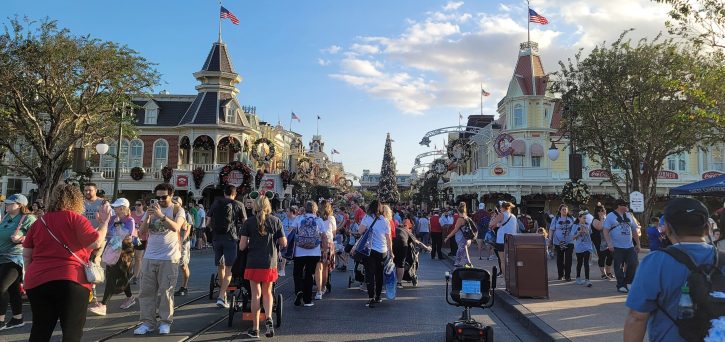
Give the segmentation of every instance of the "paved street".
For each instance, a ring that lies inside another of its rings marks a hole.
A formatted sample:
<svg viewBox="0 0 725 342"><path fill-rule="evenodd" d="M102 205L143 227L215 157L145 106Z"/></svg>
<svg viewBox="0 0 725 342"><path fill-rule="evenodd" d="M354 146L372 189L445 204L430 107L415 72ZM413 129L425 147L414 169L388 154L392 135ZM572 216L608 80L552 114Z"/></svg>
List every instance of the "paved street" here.
<svg viewBox="0 0 725 342"><path fill-rule="evenodd" d="M451 266L448 261L432 261L426 253L421 258L421 282L417 288L398 289L398 299L391 301L385 301L374 309L365 308L364 304L367 296L354 285L352 289L347 288L349 273L333 272L333 291L311 308L295 307L292 303L292 280L290 276L281 278L279 286L285 298L282 326L276 330L279 341L349 341L364 340L387 341L440 341L444 339L445 323L460 316L460 309L447 305L444 298L445 286L443 275ZM156 341L222 341L243 340L239 335L249 327L249 323L241 321L238 314L231 329L227 327L227 310L219 309L207 298L209 278L213 270L211 249L199 252L194 252L192 259L192 280L189 294L182 298L177 297L177 309L171 335L163 338L156 334L148 335ZM130 312L118 309L124 295L116 295L108 306L108 315L104 317L89 316L85 328L84 341L112 340L116 341L139 340L132 335L132 327L138 322L137 305ZM498 304L491 310L474 309L475 319L494 326L496 341L531 341L534 337ZM30 323L23 328L0 333L0 341L26 341L30 330ZM27 324L33 319L27 302L24 311ZM59 326L53 341L60 341ZM287 265L288 272L291 276L292 265ZM138 289L134 286L135 295Z"/></svg>

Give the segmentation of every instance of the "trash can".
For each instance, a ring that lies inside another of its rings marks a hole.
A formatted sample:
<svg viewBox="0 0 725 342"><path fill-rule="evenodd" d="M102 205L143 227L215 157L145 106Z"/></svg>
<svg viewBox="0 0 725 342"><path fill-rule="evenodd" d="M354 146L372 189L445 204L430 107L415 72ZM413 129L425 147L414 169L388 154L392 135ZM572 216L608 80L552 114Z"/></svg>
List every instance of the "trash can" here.
<svg viewBox="0 0 725 342"><path fill-rule="evenodd" d="M548 272L545 240L543 236L539 234L520 234L514 235L506 234L504 243L505 247L504 252L506 290L513 296L520 297L548 298Z"/></svg>

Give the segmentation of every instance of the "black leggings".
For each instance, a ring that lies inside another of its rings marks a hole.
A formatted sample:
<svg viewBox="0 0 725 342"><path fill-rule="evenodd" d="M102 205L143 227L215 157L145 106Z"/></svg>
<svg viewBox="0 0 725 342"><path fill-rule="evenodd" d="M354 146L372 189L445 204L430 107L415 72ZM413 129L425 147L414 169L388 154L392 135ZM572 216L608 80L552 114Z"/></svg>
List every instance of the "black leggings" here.
<svg viewBox="0 0 725 342"><path fill-rule="evenodd" d="M4 316L7 310L8 303L10 303L13 315L22 315L22 300L20 290L20 281L22 277L22 268L18 265L12 262L0 264L0 315Z"/></svg>
<svg viewBox="0 0 725 342"><path fill-rule="evenodd" d="M603 250L599 250L597 251L598 259L598 265L600 268L604 268L606 264L606 266L611 267L613 263L613 257L611 252L607 249Z"/></svg>
<svg viewBox="0 0 725 342"><path fill-rule="evenodd" d="M368 295L370 299L380 299L383 285L383 261L385 257L383 254L372 249L370 255L366 260L365 269L365 274L367 285Z"/></svg>
<svg viewBox="0 0 725 342"><path fill-rule="evenodd" d="M302 293L303 297L304 303L307 304L312 302L312 293L313 279L315 272L317 263L320 261L320 256L301 256L294 258L293 276L294 280L295 293Z"/></svg>
<svg viewBox="0 0 725 342"><path fill-rule="evenodd" d="M557 246L555 246L556 251L557 263L557 270L559 278L565 277L567 280L571 279L572 256L574 247L573 244L567 244L565 250L563 251Z"/></svg>
<svg viewBox="0 0 725 342"><path fill-rule="evenodd" d="M590 279L590 268L589 264L590 254L592 254L588 251L586 252L580 253L576 253L577 264L576 269L576 277L580 279L582 265L584 266L585 274L585 279L588 280Z"/></svg>
<svg viewBox="0 0 725 342"><path fill-rule="evenodd" d="M116 292L116 291L120 286L124 286L123 291L127 298L131 298L132 294L128 280L128 276L124 274L119 265L121 261L119 261L119 264L106 266L106 279L104 292L101 304L106 305L110 299Z"/></svg>
<svg viewBox="0 0 725 342"><path fill-rule="evenodd" d="M81 341L86 318L86 311L88 306L90 291L76 282L65 280L57 280L48 282L26 291L30 302L33 315L33 321L29 341L34 342L45 342L50 340L59 318L62 329L62 342L72 342Z"/></svg>

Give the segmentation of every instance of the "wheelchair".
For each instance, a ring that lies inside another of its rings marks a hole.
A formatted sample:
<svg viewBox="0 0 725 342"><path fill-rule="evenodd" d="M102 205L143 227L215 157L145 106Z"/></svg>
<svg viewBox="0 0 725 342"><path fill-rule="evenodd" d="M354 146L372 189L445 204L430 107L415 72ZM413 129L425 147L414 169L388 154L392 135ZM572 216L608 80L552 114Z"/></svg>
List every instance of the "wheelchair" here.
<svg viewBox="0 0 725 342"><path fill-rule="evenodd" d="M446 325L446 342L459 341L485 341L489 342L494 341L493 332L493 328L476 321L471 315L471 308L475 307L486 308L490 308L494 303L494 297L493 292L496 287L496 280L497 268L493 267L492 273L482 269L472 268L457 268L451 273L445 272L446 288L446 302L450 305L464 308L462 315L460 319ZM450 294L448 290L450 282L451 288Z"/></svg>

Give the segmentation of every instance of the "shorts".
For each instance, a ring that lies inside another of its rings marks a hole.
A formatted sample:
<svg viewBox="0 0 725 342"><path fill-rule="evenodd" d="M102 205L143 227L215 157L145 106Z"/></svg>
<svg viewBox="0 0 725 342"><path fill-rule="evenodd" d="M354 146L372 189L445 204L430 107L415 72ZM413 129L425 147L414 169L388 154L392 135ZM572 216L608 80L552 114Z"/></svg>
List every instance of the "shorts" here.
<svg viewBox="0 0 725 342"><path fill-rule="evenodd" d="M244 272L244 279L255 282L260 283L268 283L275 282L278 278L277 269L257 269L247 268Z"/></svg>
<svg viewBox="0 0 725 342"><path fill-rule="evenodd" d="M213 240L213 248L215 256L215 266L219 266L221 257L224 256L224 263L226 267L231 267L234 263L237 256L238 244L236 240L230 240Z"/></svg>
<svg viewBox="0 0 725 342"><path fill-rule="evenodd" d="M393 247L394 259L394 263L397 269L398 268L404 268L404 263L406 259L407 255L408 247L406 246L401 246L403 247L397 246L399 247Z"/></svg>
<svg viewBox="0 0 725 342"><path fill-rule="evenodd" d="M190 257L190 245L191 245L190 241L185 241L187 242L182 243L180 249L181 247L181 255L180 262L179 262L181 266L187 266L189 265Z"/></svg>
<svg viewBox="0 0 725 342"><path fill-rule="evenodd" d="M147 245L147 241L145 240L141 240L141 242L139 246L134 246L134 249L137 250L141 251L145 250Z"/></svg>
<svg viewBox="0 0 725 342"><path fill-rule="evenodd" d="M504 251L504 244L501 244L497 243L494 245L495 251L502 252Z"/></svg>

